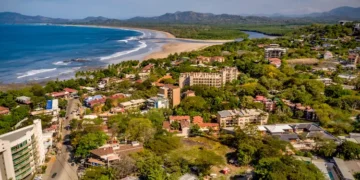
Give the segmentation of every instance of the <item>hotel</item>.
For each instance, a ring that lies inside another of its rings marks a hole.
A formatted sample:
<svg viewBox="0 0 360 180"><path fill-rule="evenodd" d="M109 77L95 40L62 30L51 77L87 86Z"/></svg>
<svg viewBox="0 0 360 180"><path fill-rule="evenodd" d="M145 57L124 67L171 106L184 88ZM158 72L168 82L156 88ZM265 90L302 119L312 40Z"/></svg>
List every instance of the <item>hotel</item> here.
<svg viewBox="0 0 360 180"><path fill-rule="evenodd" d="M179 79L179 85L181 89L185 86L201 85L208 86L216 87L218 88L223 86L228 82L232 82L232 81L237 79L239 73L236 67L225 67L225 68L216 73L196 72L181 73Z"/></svg>
<svg viewBox="0 0 360 180"><path fill-rule="evenodd" d="M44 162L45 158L45 150L43 142L42 128L40 120L34 120L34 124L2 135L0 137L0 180L6 180L10 179L17 180L27 179L37 171Z"/></svg>

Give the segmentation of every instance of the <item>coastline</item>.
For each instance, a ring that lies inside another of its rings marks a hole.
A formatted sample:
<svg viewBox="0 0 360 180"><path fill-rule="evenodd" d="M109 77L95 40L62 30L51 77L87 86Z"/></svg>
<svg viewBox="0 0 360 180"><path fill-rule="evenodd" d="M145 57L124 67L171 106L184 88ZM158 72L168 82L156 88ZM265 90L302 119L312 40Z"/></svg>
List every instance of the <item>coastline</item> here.
<svg viewBox="0 0 360 180"><path fill-rule="evenodd" d="M73 74L62 77L53 78L22 82L4 83L0 84L0 91L5 91L18 88L19 87L28 86L32 84L40 84L44 85L46 82L57 79L62 80L72 79L77 71L83 71L106 68L110 64L114 64L129 60L139 60L141 61L150 59L165 58L170 54L193 51L205 48L214 45L222 44L227 42L231 42L231 40L200 40L177 38L173 35L167 32L149 29L128 27L116 26L81 25L56 24L53 26L70 26L83 27L102 28L106 28L127 30L136 31L142 33L143 35L137 37L139 42L144 41L145 46L138 49L131 50L131 52L122 54L108 60L99 60L105 65L100 65L92 67L83 67L73 72ZM117 53L123 53L122 51Z"/></svg>

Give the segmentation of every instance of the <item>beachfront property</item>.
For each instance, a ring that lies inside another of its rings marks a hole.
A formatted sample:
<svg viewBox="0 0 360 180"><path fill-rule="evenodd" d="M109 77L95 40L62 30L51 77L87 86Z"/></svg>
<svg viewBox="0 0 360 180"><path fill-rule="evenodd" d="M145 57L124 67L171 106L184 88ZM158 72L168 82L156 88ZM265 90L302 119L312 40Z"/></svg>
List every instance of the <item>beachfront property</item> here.
<svg viewBox="0 0 360 180"><path fill-rule="evenodd" d="M126 109L124 110L128 110L133 109L140 108L145 105L146 101L145 99L137 99L135 100L131 100L126 102L120 103L120 107Z"/></svg>
<svg viewBox="0 0 360 180"><path fill-rule="evenodd" d="M268 118L269 118L269 114L268 113L258 109L244 109L238 110L234 109L236 110L230 110L218 111L217 116L217 121L221 127L234 127L236 126L243 127L248 124L261 124L259 125L267 124Z"/></svg>
<svg viewBox="0 0 360 180"><path fill-rule="evenodd" d="M26 179L31 177L36 171L44 163L45 157L45 151L43 138L42 131L41 120L33 120L34 124L11 132L4 134L0 136L0 179L5 180L11 179L16 180Z"/></svg>
<svg viewBox="0 0 360 180"><path fill-rule="evenodd" d="M237 79L239 72L236 67L226 67L215 73L197 72L193 72L181 73L179 79L179 85L181 89L185 86L201 85L208 86L216 87L218 88L223 86L227 83Z"/></svg>
<svg viewBox="0 0 360 180"><path fill-rule="evenodd" d="M161 87L160 87L159 91L158 96L161 97L169 99L169 107L173 108L180 104L181 100L180 87L168 84L166 84Z"/></svg>
<svg viewBox="0 0 360 180"><path fill-rule="evenodd" d="M284 48L281 48L280 45L276 44L271 44L264 49L265 53L265 59L276 58L280 58L288 51Z"/></svg>
<svg viewBox="0 0 360 180"><path fill-rule="evenodd" d="M147 101L146 103L147 109L148 109L157 108L155 109L164 108L169 108L169 100L165 98L161 97L152 97L146 100Z"/></svg>

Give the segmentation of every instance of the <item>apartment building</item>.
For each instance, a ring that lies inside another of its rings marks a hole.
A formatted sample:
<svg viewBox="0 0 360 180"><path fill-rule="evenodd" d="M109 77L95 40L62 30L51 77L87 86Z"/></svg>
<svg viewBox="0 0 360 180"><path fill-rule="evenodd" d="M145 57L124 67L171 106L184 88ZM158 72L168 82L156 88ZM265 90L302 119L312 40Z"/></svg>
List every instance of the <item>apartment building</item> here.
<svg viewBox="0 0 360 180"><path fill-rule="evenodd" d="M120 107L124 108L126 110L130 109L134 109L139 108L145 104L146 100L142 99L136 99L138 100L133 100L121 103L120 102Z"/></svg>
<svg viewBox="0 0 360 180"><path fill-rule="evenodd" d="M232 81L237 79L239 73L236 67L226 67L215 73L197 72L193 72L181 73L179 79L179 85L181 89L185 86L202 85L208 86L219 87L218 88L223 86L228 82L232 82Z"/></svg>
<svg viewBox="0 0 360 180"><path fill-rule="evenodd" d="M161 97L152 97L148 99L147 100L146 105L148 110L149 109L156 108L156 109L163 108L169 108L169 100L165 98Z"/></svg>
<svg viewBox="0 0 360 180"><path fill-rule="evenodd" d="M270 44L269 46L265 48L265 59L274 58L280 58L288 51L284 48L282 48L277 44Z"/></svg>
<svg viewBox="0 0 360 180"><path fill-rule="evenodd" d="M4 134L0 136L0 180L9 180L7 179L19 180L26 179L36 172L37 169L44 163L45 157L45 150L43 140L41 121L39 120L34 120L34 124L11 132Z"/></svg>
<svg viewBox="0 0 360 180"><path fill-rule="evenodd" d="M225 58L221 56L207 57L203 56L199 56L193 61L198 64L210 63L215 62L219 62L221 63L225 61Z"/></svg>
<svg viewBox="0 0 360 180"><path fill-rule="evenodd" d="M217 120L221 127L232 127L236 126L243 127L247 124L261 124L259 125L267 124L268 118L269 118L269 114L268 113L258 109L244 109L240 110L230 110L218 111L217 116Z"/></svg>
<svg viewBox="0 0 360 180"><path fill-rule="evenodd" d="M180 104L181 100L181 98L180 87L168 84L166 84L160 88L159 91L158 96L161 97L168 99L169 99L169 106L173 108Z"/></svg>

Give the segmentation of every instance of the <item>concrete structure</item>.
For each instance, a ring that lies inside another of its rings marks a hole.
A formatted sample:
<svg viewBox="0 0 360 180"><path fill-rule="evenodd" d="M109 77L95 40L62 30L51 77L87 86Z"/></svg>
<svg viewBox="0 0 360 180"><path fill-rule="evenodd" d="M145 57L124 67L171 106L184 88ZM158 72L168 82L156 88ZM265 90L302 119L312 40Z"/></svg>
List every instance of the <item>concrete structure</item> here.
<svg viewBox="0 0 360 180"><path fill-rule="evenodd" d="M161 108L169 108L169 100L165 98L159 97L152 97L148 99L147 98L146 106L147 104L147 109L156 108L156 109Z"/></svg>
<svg viewBox="0 0 360 180"><path fill-rule="evenodd" d="M136 99L138 100L133 100L121 103L120 102L120 107L124 108L126 110L139 108L145 104L146 100L142 99Z"/></svg>
<svg viewBox="0 0 360 180"><path fill-rule="evenodd" d="M180 104L181 100L180 87L167 84L164 85L164 86L159 89L159 91L158 96L169 99L169 106L173 108Z"/></svg>
<svg viewBox="0 0 360 180"><path fill-rule="evenodd" d="M229 110L219 111L217 114L217 120L221 127L232 127L236 126L243 127L247 124L262 124L260 125L267 124L267 123L269 116L269 114L261 110L257 109L244 109L240 110Z"/></svg>
<svg viewBox="0 0 360 180"><path fill-rule="evenodd" d="M218 87L218 88L223 86L227 83L237 79L239 73L236 67L225 67L225 68L221 70L217 73L196 72L181 73L179 79L179 85L181 89L185 86L201 85L208 86Z"/></svg>
<svg viewBox="0 0 360 180"><path fill-rule="evenodd" d="M215 62L219 62L221 63L225 61L225 58L221 56L207 57L203 56L199 56L195 59L195 63L199 64L210 63Z"/></svg>
<svg viewBox="0 0 360 180"><path fill-rule="evenodd" d="M0 136L0 180L6 180L11 179L16 180L25 179L34 174L39 167L44 163L45 157L45 150L43 140L42 128L40 120L34 120L34 124L11 132L4 134Z"/></svg>
<svg viewBox="0 0 360 180"><path fill-rule="evenodd" d="M270 44L269 46L265 48L265 59L276 58L280 58L288 51L284 48L282 48L277 44Z"/></svg>

